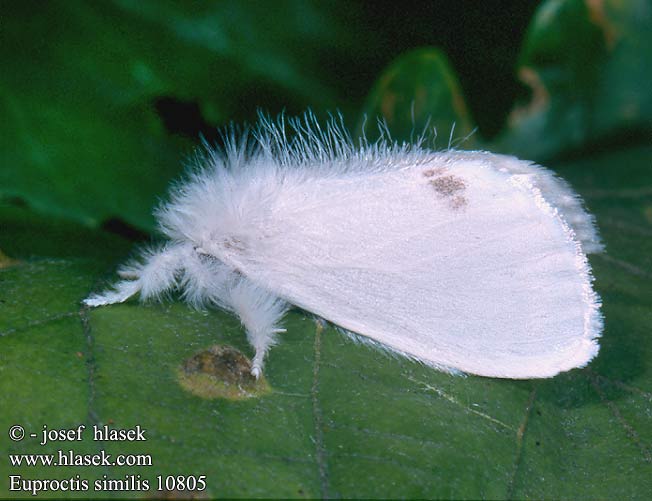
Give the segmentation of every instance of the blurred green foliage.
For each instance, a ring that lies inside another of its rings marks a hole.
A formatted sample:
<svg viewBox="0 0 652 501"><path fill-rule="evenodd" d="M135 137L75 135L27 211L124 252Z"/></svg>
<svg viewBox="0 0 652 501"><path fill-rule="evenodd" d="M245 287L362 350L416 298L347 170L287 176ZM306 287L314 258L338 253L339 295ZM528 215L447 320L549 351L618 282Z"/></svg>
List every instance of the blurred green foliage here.
<svg viewBox="0 0 652 501"><path fill-rule="evenodd" d="M191 2L114 0L105 2L2 2L0 22L0 251L0 477L19 474L27 478L120 478L135 473L152 482L156 475L207 475L207 497L255 497L646 498L652 490L652 307L652 91L652 5L646 0L547 0L539 5L514 2L494 9L469 2L418 4L297 1ZM125 304L90 312L79 307L80 300L112 279L114 269L130 252L132 241L153 231L151 210L201 136L219 142L218 126L255 119L257 108L296 115L309 106L320 116L338 108L355 131L381 114L397 140L410 140L428 124L438 129L437 147L447 147L454 122L456 147L492 149L544 161L572 183L595 214L608 251L591 259L607 322L600 354L590 367L543 381L508 381L474 377L454 378L352 343L331 328L323 330L299 311L289 315L282 343L270 355L266 373L271 392L246 401L208 400L189 394L177 381L178 368L188 357L215 344L228 344L250 355L239 323L227 314L194 312L175 301L160 305ZM38 447L34 441L8 442L5 431L18 422L29 431L97 423L125 428L139 424L149 431L146 444L77 442ZM60 447L82 453L151 453L152 468L11 468L6 453L53 452ZM148 497L148 493L95 493L92 497ZM0 482L0 497L15 496Z"/></svg>

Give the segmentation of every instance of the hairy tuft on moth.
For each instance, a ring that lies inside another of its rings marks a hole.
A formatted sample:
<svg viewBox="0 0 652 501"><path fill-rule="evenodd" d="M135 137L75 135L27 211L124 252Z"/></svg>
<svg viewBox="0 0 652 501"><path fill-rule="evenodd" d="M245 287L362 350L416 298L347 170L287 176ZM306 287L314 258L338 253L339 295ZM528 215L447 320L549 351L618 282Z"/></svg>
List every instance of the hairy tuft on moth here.
<svg viewBox="0 0 652 501"><path fill-rule="evenodd" d="M398 144L385 136L373 144L361 139L356 145L339 121L331 120L324 129L309 112L300 118L271 120L262 117L256 127L239 138L232 131L223 150L205 148L185 182L172 187L169 200L155 211L160 228L169 241L119 270L122 280L111 290L89 296L84 303L90 307L122 302L139 293L141 300L156 299L175 288L192 307L217 307L238 315L255 352L251 372L259 378L266 354L282 332L281 319L294 304L373 344L447 372L506 378L545 378L586 364L598 353L602 322L599 297L592 288L592 276L586 254L603 250L593 219L569 185L545 168L512 157L480 151L432 151L420 144Z"/></svg>

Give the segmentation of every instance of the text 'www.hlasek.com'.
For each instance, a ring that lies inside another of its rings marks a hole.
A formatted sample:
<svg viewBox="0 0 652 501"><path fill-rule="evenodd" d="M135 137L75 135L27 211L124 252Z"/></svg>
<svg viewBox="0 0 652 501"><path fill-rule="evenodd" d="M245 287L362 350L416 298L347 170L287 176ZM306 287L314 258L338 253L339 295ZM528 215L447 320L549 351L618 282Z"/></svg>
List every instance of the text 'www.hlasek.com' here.
<svg viewBox="0 0 652 501"><path fill-rule="evenodd" d="M8 491L23 495L27 493L36 496L42 493L91 492L115 492L119 491L134 492L165 491L171 492L202 491L206 490L206 474L192 474L145 475L137 472L153 466L152 455L148 453L107 453L106 449L97 447L116 447L116 442L126 448L131 448L131 444L143 444L144 448L147 441L147 430L138 425L128 429L114 428L107 425L93 425L88 427L82 424L73 428L54 429L44 425L36 432L17 424L10 427L8 431L10 442L8 458L10 470L8 478ZM25 445L50 449L54 446L58 449L48 453L23 450ZM112 468L122 473L112 475Z"/></svg>

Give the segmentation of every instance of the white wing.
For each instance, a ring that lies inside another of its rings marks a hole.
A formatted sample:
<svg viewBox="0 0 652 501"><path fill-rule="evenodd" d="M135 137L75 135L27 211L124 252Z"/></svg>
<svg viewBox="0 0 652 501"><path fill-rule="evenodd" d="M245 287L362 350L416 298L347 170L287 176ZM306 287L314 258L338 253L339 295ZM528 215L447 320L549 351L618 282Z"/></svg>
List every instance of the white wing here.
<svg viewBox="0 0 652 501"><path fill-rule="evenodd" d="M317 314L346 329L356 332L441 369L451 368L478 375L515 378L547 377L585 364L598 353L597 340L602 327L598 296L592 291L590 271L580 243L571 227L585 231L585 245L599 244L590 219L571 190L544 169L507 157L481 153L446 152L433 155L427 162L391 171L330 176L321 175L283 184L246 259L235 252L226 257L228 263L244 275L292 303ZM571 201L557 211L545 198ZM563 213L576 222L566 222Z"/></svg>
<svg viewBox="0 0 652 501"><path fill-rule="evenodd" d="M464 153L459 153L471 157L480 155L490 157L497 169L504 169L513 174L529 174L528 178L533 185L540 190L546 201L561 212L566 222L571 226L585 253L597 253L603 251L604 247L596 230L594 217L584 210L581 200L566 181L560 178L546 168L508 156L474 152Z"/></svg>

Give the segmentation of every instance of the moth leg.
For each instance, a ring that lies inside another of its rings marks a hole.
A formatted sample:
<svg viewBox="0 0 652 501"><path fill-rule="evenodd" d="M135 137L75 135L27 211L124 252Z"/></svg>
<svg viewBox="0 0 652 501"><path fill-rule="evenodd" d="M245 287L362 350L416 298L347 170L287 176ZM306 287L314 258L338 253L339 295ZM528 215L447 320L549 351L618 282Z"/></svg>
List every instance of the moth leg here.
<svg viewBox="0 0 652 501"><path fill-rule="evenodd" d="M159 251L145 253L143 262L134 262L120 269L118 274L125 279L115 284L112 290L107 290L100 294L93 294L83 300L83 304L93 307L123 302L140 292L141 299L156 298L162 293L176 285L178 273L182 267L187 250L184 246L178 245L174 246L168 245Z"/></svg>
<svg viewBox="0 0 652 501"><path fill-rule="evenodd" d="M257 286L244 278L240 278L230 289L229 300L230 306L239 317L246 330L248 340L256 352L252 361L251 374L258 379L261 375L265 356L271 346L277 342L276 334L287 331L279 326L279 322L290 306L285 301L264 289Z"/></svg>

